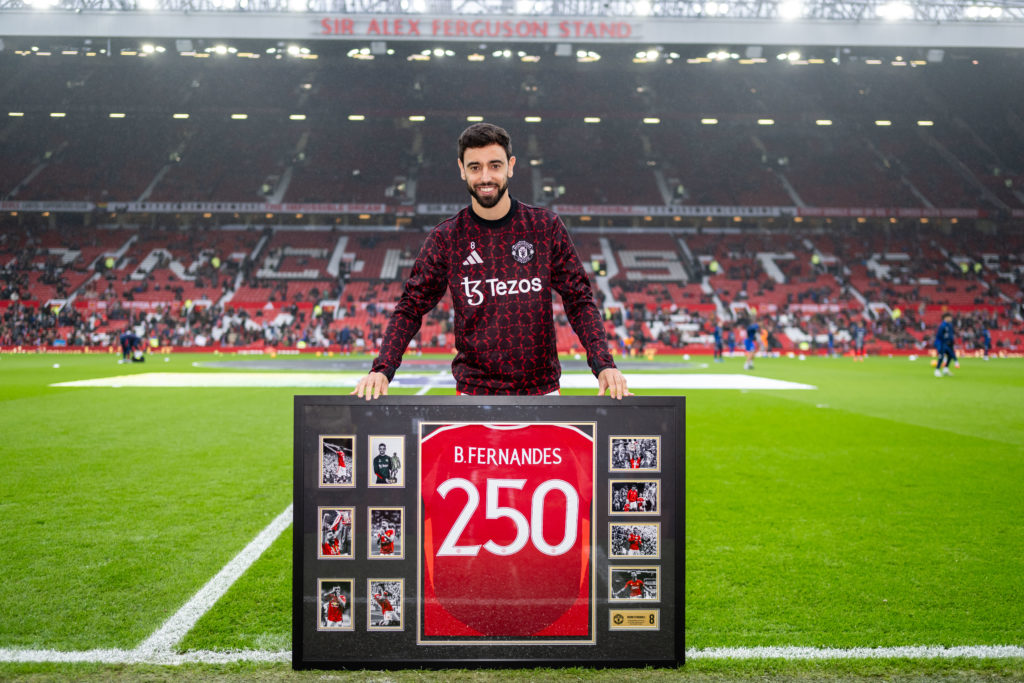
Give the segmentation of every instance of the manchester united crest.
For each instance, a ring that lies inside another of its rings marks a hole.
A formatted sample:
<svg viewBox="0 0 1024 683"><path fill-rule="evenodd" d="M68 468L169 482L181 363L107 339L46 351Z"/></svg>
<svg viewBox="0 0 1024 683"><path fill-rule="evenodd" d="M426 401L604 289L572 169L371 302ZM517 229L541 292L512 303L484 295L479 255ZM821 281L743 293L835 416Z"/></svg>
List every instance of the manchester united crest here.
<svg viewBox="0 0 1024 683"><path fill-rule="evenodd" d="M532 260L534 253L534 246L527 241L521 240L514 244L512 248L512 254L516 261L523 264L527 263Z"/></svg>

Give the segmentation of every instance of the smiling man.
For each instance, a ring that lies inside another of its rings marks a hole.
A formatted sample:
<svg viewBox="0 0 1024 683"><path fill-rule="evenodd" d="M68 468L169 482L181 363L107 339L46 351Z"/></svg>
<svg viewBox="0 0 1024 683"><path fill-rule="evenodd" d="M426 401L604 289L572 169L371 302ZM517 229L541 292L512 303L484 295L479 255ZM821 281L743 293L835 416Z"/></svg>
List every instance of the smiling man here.
<svg viewBox="0 0 1024 683"><path fill-rule="evenodd" d="M588 279L563 221L552 211L522 203L508 194L509 179L513 176L516 159L511 153L510 137L504 129L488 123L477 123L464 130L458 141L458 166L471 198L471 205L435 227L428 235L385 332L381 349L368 375L359 381L353 393L368 400L386 394L407 346L420 327L424 317L450 289L454 301L456 355L451 366L458 393L477 395L541 395L558 393L561 370L557 355L551 291L560 294L567 318L587 352L588 364L598 380L598 395L607 394L617 399L629 394L624 376L616 367L608 349L604 327Z"/></svg>

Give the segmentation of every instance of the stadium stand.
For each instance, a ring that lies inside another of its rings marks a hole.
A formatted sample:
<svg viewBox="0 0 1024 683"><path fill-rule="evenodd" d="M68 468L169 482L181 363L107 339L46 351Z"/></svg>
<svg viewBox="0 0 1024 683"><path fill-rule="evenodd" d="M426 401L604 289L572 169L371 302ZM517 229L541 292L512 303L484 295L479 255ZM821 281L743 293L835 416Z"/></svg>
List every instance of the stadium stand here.
<svg viewBox="0 0 1024 683"><path fill-rule="evenodd" d="M0 287L3 344L106 345L126 324L144 329L162 345L257 344L371 349L378 340L427 228L467 201L454 156L467 111L452 111L452 92L473 92L482 116L511 128L518 160L512 192L525 201L560 208L588 269L617 353L706 352L715 322L762 318L779 351L819 349L830 328L844 345L852 320L868 322L869 352L922 351L941 312L953 310L965 344L987 323L998 350L1022 350L1024 166L1024 90L991 86L1021 72L1020 60L1005 56L977 63L959 58L915 68L850 60L840 66L718 63L683 59L651 65L610 51L600 64L455 59L358 61L327 45L322 59L146 59L0 55L0 95L12 113L0 125ZM446 299L420 330L417 348L451 347L451 301ZM556 301L559 348L572 349L576 342ZM164 202L163 213L114 209L124 202Z"/></svg>

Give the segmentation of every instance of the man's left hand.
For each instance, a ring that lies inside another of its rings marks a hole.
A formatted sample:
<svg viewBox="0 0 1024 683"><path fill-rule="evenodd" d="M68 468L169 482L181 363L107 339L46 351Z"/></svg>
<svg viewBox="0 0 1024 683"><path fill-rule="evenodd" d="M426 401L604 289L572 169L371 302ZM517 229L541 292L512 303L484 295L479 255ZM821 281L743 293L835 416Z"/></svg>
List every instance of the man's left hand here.
<svg viewBox="0 0 1024 683"><path fill-rule="evenodd" d="M634 395L628 390L626 380L623 374L616 368L606 368L599 373L598 377L599 385L598 396L603 396L607 390L609 396L620 401L623 396L629 396Z"/></svg>

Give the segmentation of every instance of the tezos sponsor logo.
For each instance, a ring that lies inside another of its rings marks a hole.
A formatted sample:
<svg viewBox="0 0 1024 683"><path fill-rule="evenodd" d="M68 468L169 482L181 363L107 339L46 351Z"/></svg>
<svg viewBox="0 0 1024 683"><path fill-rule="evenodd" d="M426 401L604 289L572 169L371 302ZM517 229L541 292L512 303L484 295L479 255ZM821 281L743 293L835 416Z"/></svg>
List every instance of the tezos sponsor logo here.
<svg viewBox="0 0 1024 683"><path fill-rule="evenodd" d="M528 294L532 292L540 292L542 288L541 278L537 277L530 279L515 279L503 280L496 278L492 278L485 280L471 280L465 276L461 282L468 306L477 306L483 303L486 291L492 296L501 297L518 294Z"/></svg>

